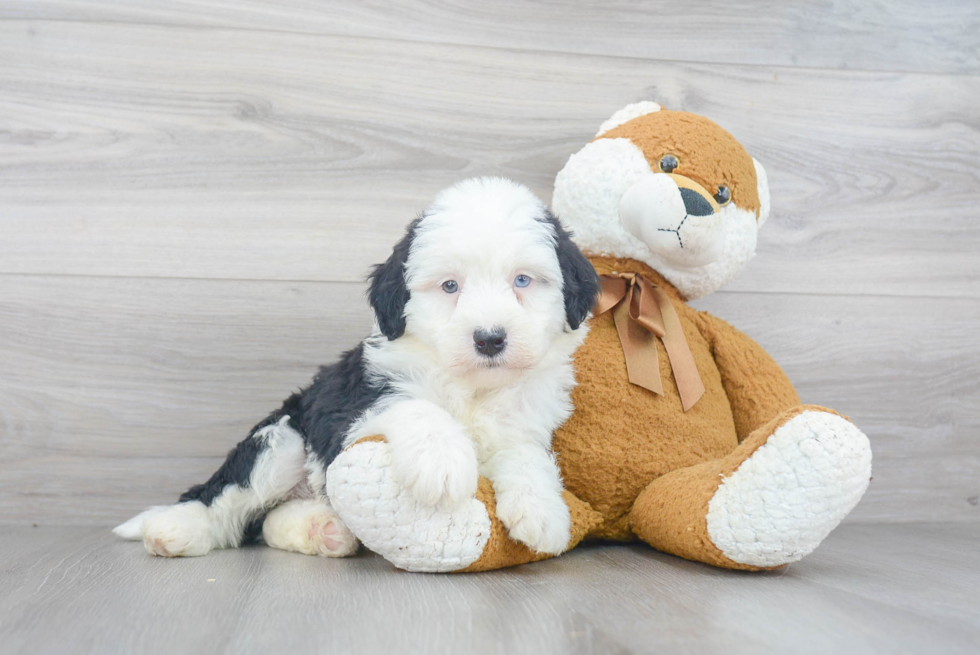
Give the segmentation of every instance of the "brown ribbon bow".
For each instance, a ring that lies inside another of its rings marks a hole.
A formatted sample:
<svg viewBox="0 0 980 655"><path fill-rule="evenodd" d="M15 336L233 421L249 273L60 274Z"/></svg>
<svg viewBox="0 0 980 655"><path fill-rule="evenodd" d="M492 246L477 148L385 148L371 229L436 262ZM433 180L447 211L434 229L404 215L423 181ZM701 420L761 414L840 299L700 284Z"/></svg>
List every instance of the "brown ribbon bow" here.
<svg viewBox="0 0 980 655"><path fill-rule="evenodd" d="M685 412L695 405L704 393L705 389L683 332L680 320L666 292L639 274L621 273L601 276L602 292L593 314L599 315L611 309L625 357L630 382L661 395L663 391L656 342L656 336L663 341Z"/></svg>

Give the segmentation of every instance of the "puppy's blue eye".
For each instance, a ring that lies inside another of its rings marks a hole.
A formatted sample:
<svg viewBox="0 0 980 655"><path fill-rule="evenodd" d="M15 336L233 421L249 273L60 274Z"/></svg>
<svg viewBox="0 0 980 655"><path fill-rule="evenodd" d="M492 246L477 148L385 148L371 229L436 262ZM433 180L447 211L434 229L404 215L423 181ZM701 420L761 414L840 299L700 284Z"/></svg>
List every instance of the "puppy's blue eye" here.
<svg viewBox="0 0 980 655"><path fill-rule="evenodd" d="M446 293L453 294L457 292L459 287L458 283L454 280L448 280L442 284L442 288Z"/></svg>
<svg viewBox="0 0 980 655"><path fill-rule="evenodd" d="M521 274L516 277L514 282L515 286L523 288L529 286L531 279L529 276Z"/></svg>

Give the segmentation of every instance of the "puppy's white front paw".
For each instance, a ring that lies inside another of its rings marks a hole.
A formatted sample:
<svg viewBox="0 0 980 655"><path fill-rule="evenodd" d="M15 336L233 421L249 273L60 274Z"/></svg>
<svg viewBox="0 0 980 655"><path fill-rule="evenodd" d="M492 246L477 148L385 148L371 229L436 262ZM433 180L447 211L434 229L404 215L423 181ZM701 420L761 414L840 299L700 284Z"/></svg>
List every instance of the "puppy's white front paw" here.
<svg viewBox="0 0 980 655"><path fill-rule="evenodd" d="M536 494L526 488L519 490L511 490L499 492L496 499L496 514L507 529L512 538L523 543L536 552L556 555L566 550L571 537L571 522L569 509L560 494L550 493Z"/></svg>
<svg viewBox="0 0 980 655"><path fill-rule="evenodd" d="M475 495L478 482L478 472L476 454L472 443L463 431L446 434L434 434L404 442L392 442L391 447L393 473L398 481L409 490L419 502L431 506L441 505L451 510Z"/></svg>

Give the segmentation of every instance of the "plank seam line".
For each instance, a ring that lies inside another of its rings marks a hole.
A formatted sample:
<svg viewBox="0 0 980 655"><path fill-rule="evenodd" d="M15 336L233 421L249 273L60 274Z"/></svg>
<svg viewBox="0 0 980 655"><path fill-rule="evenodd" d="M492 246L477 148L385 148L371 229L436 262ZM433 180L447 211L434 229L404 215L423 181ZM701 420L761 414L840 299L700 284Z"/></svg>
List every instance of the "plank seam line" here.
<svg viewBox="0 0 980 655"><path fill-rule="evenodd" d="M244 282L255 283L355 285L367 288L367 281L319 279L297 279L226 277L131 275L91 274L36 272L8 272L0 271L0 278L63 278L86 279L124 280L196 281L201 282L227 283ZM966 295L941 295L880 293L781 291L731 289L721 289L717 294L757 295L764 296L836 297L851 298L886 298L963 301L980 301L980 296Z"/></svg>
<svg viewBox="0 0 980 655"><path fill-rule="evenodd" d="M320 279L261 278L229 277L170 276L146 275L123 275L76 273L24 272L0 271L0 278L7 277L67 278L88 279L139 280L183 281L224 282L254 282L292 284L338 284L361 285L366 287L367 281Z"/></svg>
<svg viewBox="0 0 980 655"><path fill-rule="evenodd" d="M387 36L349 35L326 32L313 32L294 30L177 23L116 20L94 20L59 18L0 17L0 23L8 22L63 23L94 24L184 29L189 30L298 35L314 37L415 44L443 47L470 48L479 50L500 51L519 53L535 53L620 60L631 60L679 65L700 66L719 66L729 68L745 67L766 70L789 71L827 71L847 74L852 73L868 75L882 74L897 75L946 76L969 78L980 78L980 70L972 72L940 71L919 71L903 69L841 68L822 66L800 66L722 62L656 58L631 55L609 55L577 52L558 49L554 50L460 43L448 41L417 40Z"/></svg>

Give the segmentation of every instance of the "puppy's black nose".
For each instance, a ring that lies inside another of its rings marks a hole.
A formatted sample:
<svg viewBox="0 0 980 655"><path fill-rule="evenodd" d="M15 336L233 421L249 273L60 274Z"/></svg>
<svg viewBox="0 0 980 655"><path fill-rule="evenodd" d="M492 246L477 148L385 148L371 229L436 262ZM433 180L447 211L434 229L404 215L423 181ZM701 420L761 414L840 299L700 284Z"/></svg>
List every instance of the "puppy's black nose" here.
<svg viewBox="0 0 980 655"><path fill-rule="evenodd" d="M491 329L478 329L474 331L473 337L476 350L483 356L491 357L503 351L506 345L506 331L501 327L495 327Z"/></svg>

